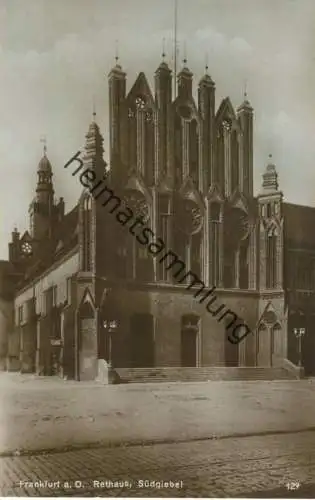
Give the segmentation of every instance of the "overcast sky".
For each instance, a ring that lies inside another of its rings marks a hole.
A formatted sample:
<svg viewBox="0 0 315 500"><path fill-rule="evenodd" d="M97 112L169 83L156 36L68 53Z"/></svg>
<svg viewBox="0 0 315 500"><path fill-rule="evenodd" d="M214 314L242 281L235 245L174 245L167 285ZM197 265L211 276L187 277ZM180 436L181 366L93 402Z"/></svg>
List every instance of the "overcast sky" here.
<svg viewBox="0 0 315 500"><path fill-rule="evenodd" d="M7 243L15 224L22 233L28 228L28 208L36 188L36 169L42 153L41 135L47 135L48 155L54 169L55 195L65 197L67 211L73 207L80 192L79 184L63 170L63 164L83 145L92 114L93 97L96 103L97 119L105 139L105 159L108 159L108 99L107 74L114 63L115 39L119 40L120 62L128 73L128 89L140 71L144 71L152 85L153 74L161 59L162 39L166 39L167 60L172 64L173 28L173 0L0 0L0 125L1 211L0 258L7 258ZM315 205L315 129L314 125L315 99L315 0L179 0L178 27L181 57L186 40L188 65L199 80L203 73L207 53L210 73L217 86L217 107L222 98L229 95L235 107L242 101L246 79L249 99L255 111L254 154L255 193L259 190L261 178L269 153L272 153L279 172L280 185L286 200L295 203Z"/></svg>

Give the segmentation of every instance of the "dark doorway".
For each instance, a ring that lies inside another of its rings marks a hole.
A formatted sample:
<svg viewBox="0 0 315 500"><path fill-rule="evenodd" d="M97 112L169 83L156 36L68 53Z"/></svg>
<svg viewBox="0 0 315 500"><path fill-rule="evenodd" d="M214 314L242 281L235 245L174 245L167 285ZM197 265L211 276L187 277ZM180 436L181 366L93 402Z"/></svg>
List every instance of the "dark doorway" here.
<svg viewBox="0 0 315 500"><path fill-rule="evenodd" d="M225 366L238 366L239 364L239 344L233 344L233 335L232 337L234 325L233 327L233 325L229 327L231 320L226 320L225 325L225 333L224 352ZM229 336L231 340L232 338L232 343L229 339Z"/></svg>
<svg viewBox="0 0 315 500"><path fill-rule="evenodd" d="M61 348L59 347L53 346L51 350L51 364L50 362L51 370L51 375L55 376L57 375L61 376Z"/></svg>
<svg viewBox="0 0 315 500"><path fill-rule="evenodd" d="M187 315L182 318L181 333L181 366L186 367L197 367L197 342L199 327L199 317L192 315Z"/></svg>
<svg viewBox="0 0 315 500"><path fill-rule="evenodd" d="M153 318L151 314L134 314L130 320L130 343L131 367L154 367L154 337Z"/></svg>

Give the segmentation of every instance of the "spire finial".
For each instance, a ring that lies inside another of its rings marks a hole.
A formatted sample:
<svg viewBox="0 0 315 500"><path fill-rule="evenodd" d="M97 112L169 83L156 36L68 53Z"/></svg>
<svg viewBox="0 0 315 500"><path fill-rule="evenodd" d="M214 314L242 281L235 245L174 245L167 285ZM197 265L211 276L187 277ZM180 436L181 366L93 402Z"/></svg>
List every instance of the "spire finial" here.
<svg viewBox="0 0 315 500"><path fill-rule="evenodd" d="M206 53L205 58L205 73L208 74L208 68L209 70L208 61L208 53Z"/></svg>
<svg viewBox="0 0 315 500"><path fill-rule="evenodd" d="M178 4L177 0L174 0L174 56L173 54L174 60L174 98L176 98L177 92L176 81L177 83L177 53L178 49L177 40L177 33L178 13Z"/></svg>
<svg viewBox="0 0 315 500"><path fill-rule="evenodd" d="M165 36L162 41L162 60L164 63L166 55L165 50Z"/></svg>
<svg viewBox="0 0 315 500"><path fill-rule="evenodd" d="M270 152L268 156L271 161L272 159L272 154Z"/></svg>
<svg viewBox="0 0 315 500"><path fill-rule="evenodd" d="M183 61L184 67L187 63L187 50L186 41L184 41L183 53L184 57L183 56Z"/></svg>
<svg viewBox="0 0 315 500"><path fill-rule="evenodd" d="M115 60L116 66L118 65L119 61L119 44L117 38L115 41Z"/></svg>
<svg viewBox="0 0 315 500"><path fill-rule="evenodd" d="M93 99L92 104L93 102L92 106L93 106L92 110L93 108L93 114L92 112L93 116L93 120L94 122L96 118L96 114L95 99L95 95L93 95Z"/></svg>
<svg viewBox="0 0 315 500"><path fill-rule="evenodd" d="M41 136L40 141L41 142L43 143L43 153L46 158L47 150L47 140L46 135L42 135L44 136Z"/></svg>
<svg viewBox="0 0 315 500"><path fill-rule="evenodd" d="M245 79L244 84L244 99L247 100L247 95L248 97L247 90L247 83L248 85L247 79Z"/></svg>

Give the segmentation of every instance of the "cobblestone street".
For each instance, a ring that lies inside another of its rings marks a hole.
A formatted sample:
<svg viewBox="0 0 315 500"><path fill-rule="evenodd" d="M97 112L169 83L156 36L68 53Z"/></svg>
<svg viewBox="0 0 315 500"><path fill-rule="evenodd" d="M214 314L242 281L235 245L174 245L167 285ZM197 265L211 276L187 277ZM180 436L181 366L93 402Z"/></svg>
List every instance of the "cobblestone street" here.
<svg viewBox="0 0 315 500"><path fill-rule="evenodd" d="M315 428L315 385L312 380L267 381L160 384L135 384L115 386L104 386L94 383L68 382L55 378L46 377L38 378L27 375L0 373L0 454L24 450L46 450L79 445L83 447L92 443L116 443L158 441L175 441L212 437L302 430Z"/></svg>
<svg viewBox="0 0 315 500"><path fill-rule="evenodd" d="M292 493L286 489L286 484L298 481L301 486L300 495L315 478L315 432L258 437L230 438L217 440L197 441L177 444L88 449L61 453L1 458L1 495L62 496L66 495L133 496L213 496L219 497L262 494L276 488L284 497ZM144 481L170 482L168 486L160 484L161 489ZM35 487L27 487L27 482L41 481L42 485L30 485ZM312 487L310 496L314 495L315 489ZM122 486L121 481L129 484ZM51 483L45 485L45 480Z"/></svg>
<svg viewBox="0 0 315 500"><path fill-rule="evenodd" d="M134 384L122 386L104 386L94 383L67 382L54 378L42 378L24 375L1 373L0 378L0 421L1 427L0 494L11 496L77 495L90 496L241 496L295 496L314 497L315 493L312 483L315 477L315 410L314 385L313 380L261 382L218 382L187 384ZM300 488L296 491L287 491L285 484L299 482ZM150 481L160 481L159 485Z"/></svg>

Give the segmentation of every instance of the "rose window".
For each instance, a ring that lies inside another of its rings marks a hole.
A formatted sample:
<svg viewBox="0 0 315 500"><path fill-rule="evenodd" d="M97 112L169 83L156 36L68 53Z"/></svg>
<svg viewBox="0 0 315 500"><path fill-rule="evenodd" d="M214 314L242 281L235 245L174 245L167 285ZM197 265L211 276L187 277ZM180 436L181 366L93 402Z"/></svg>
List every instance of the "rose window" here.
<svg viewBox="0 0 315 500"><path fill-rule="evenodd" d="M232 241L238 242L244 240L248 236L249 230L249 226L248 215L243 211L239 209L232 209L226 213L225 218L225 227L228 238Z"/></svg>
<svg viewBox="0 0 315 500"><path fill-rule="evenodd" d="M148 220L149 216L149 212L148 205L144 197L139 193L135 191L135 192L128 192L124 198L125 206L132 210L135 216L140 217L141 217L145 220Z"/></svg>
<svg viewBox="0 0 315 500"><path fill-rule="evenodd" d="M27 256L32 254L32 247L29 242L24 242L21 247L22 253Z"/></svg>
<svg viewBox="0 0 315 500"><path fill-rule="evenodd" d="M192 234L200 230L202 223L202 215L200 207L197 204L190 200L186 200L182 205L180 221L183 232L187 234Z"/></svg>
<svg viewBox="0 0 315 500"><path fill-rule="evenodd" d="M136 105L139 110L144 110L145 108L145 102L143 98L139 97L137 97L135 103L136 101Z"/></svg>

